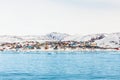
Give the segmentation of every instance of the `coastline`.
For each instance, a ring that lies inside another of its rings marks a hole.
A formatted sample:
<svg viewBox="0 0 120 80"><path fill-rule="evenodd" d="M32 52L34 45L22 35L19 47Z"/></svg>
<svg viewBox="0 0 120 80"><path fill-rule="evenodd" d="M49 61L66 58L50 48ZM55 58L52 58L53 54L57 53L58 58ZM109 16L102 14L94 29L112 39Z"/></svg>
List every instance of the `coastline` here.
<svg viewBox="0 0 120 80"><path fill-rule="evenodd" d="M49 52L47 53L52 52L120 52L120 50L110 49L91 49L93 50L89 49L81 49L77 50L79 49L75 50L69 50L71 49L61 50L63 49L56 50L48 49L50 50L41 49L27 50L19 50L11 49L13 50L8 50L0 51L1 52L41 52L39 53L44 52Z"/></svg>

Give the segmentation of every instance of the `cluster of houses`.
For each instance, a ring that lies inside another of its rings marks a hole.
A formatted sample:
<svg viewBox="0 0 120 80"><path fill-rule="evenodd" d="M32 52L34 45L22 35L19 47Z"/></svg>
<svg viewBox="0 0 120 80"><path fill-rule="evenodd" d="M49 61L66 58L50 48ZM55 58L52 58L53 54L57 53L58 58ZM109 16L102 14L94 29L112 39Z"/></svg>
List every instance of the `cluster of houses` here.
<svg viewBox="0 0 120 80"><path fill-rule="evenodd" d="M51 41L53 42L49 41L43 42L42 43L35 41L24 41L26 42L21 42L7 43L1 43L0 46L0 51L9 50L17 50L15 51L20 50L33 50L37 49L42 50L50 50L48 49L55 50L59 50L74 49L79 49L77 48L82 49L88 48L91 49L95 48L99 48L95 42L83 42L69 41Z"/></svg>
<svg viewBox="0 0 120 80"><path fill-rule="evenodd" d="M105 48L97 46L97 43L89 41L84 42L80 41L81 42L73 41L47 41L43 42L33 41L23 41L25 42L21 42L7 43L1 43L0 46L0 51L11 50L19 51L34 50L47 50L45 51L50 50L79 50L92 49L90 50L97 49L107 49L109 48ZM116 48L114 49L118 50L120 49Z"/></svg>

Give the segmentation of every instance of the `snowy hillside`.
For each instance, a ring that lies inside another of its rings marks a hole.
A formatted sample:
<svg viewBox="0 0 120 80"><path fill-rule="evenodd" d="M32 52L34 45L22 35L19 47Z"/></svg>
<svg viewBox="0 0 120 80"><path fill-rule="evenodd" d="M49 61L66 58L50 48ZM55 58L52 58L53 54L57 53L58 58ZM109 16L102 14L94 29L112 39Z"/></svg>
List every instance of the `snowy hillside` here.
<svg viewBox="0 0 120 80"><path fill-rule="evenodd" d="M0 36L0 43L9 42L19 42L23 40L21 37L15 36L8 36L4 35L6 36Z"/></svg>
<svg viewBox="0 0 120 80"><path fill-rule="evenodd" d="M16 42L29 41L37 41L41 42L46 41L59 41L68 36L70 35L62 33L53 32L51 33L50 33L46 35L34 35L20 36L16 36L6 35L0 36L0 43L9 42Z"/></svg>
<svg viewBox="0 0 120 80"><path fill-rule="evenodd" d="M110 34L107 36L100 40L96 40L95 42L96 42L98 46L102 47L113 48L120 47L120 33L114 33Z"/></svg>
<svg viewBox="0 0 120 80"><path fill-rule="evenodd" d="M64 38L70 36L68 34L62 33L53 32L51 33L46 35L47 37L51 39L60 41L64 39Z"/></svg>
<svg viewBox="0 0 120 80"><path fill-rule="evenodd" d="M109 34L96 34L81 36L82 35L77 35L69 36L63 39L63 41L87 41L96 42L97 44L97 46L109 48L115 48L120 47L120 33L113 33Z"/></svg>
<svg viewBox="0 0 120 80"><path fill-rule="evenodd" d="M22 36L20 37L24 40L22 41L45 41L52 40L52 39L46 36L37 36L39 35L35 36L29 36L31 35L27 36Z"/></svg>
<svg viewBox="0 0 120 80"><path fill-rule="evenodd" d="M77 34L75 35L73 35L65 37L62 41L81 41L81 38L84 36Z"/></svg>
<svg viewBox="0 0 120 80"><path fill-rule="evenodd" d="M63 39L63 41L93 41L101 39L105 37L106 36L108 35L106 34L98 34L86 35L83 36L78 34L79 35L75 35L69 36Z"/></svg>

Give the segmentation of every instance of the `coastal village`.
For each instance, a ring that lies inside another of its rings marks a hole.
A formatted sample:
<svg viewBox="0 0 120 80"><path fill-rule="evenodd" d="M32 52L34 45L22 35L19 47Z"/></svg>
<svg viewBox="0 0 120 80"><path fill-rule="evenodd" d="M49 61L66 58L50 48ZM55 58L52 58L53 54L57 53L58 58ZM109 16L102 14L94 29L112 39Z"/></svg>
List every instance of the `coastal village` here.
<svg viewBox="0 0 120 80"><path fill-rule="evenodd" d="M10 43L2 43L0 46L0 51L12 50L17 51L23 51L34 50L49 51L53 50L51 51L56 50L56 51L59 50L57 51L61 50L60 51L75 50L80 50L78 51L89 49L89 50L102 49L108 49L119 50L119 48L107 48L103 47L105 48L97 46L97 43L93 42L83 42L69 41L61 41L57 42L57 41L52 42L50 41L51 42L47 41L42 43L35 41L24 41L26 42L22 42Z"/></svg>
<svg viewBox="0 0 120 80"><path fill-rule="evenodd" d="M119 51L120 49L120 33L106 34L108 35L104 34L100 34L92 35L83 36L82 38L78 35L72 36L67 34L61 33L53 32L44 36L21 36L23 37L19 36L0 36L0 51L10 51L8 50L15 51L38 51L36 50L41 51L85 51L89 50L87 51L93 50L91 51L100 50L114 50Z"/></svg>

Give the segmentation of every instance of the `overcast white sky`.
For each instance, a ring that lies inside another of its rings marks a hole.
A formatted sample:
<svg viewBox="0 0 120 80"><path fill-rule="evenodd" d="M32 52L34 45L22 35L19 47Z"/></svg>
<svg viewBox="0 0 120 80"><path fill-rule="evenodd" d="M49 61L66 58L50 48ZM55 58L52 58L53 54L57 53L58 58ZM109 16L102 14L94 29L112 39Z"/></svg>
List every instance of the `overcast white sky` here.
<svg viewBox="0 0 120 80"><path fill-rule="evenodd" d="M71 34L84 34L101 33L105 33L120 32L120 0L0 0L0 35L36 35L45 34L51 32L59 32Z"/></svg>

